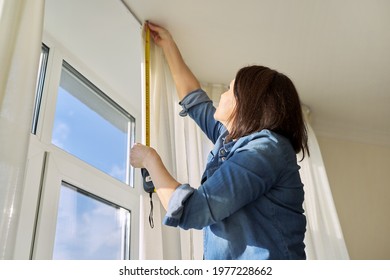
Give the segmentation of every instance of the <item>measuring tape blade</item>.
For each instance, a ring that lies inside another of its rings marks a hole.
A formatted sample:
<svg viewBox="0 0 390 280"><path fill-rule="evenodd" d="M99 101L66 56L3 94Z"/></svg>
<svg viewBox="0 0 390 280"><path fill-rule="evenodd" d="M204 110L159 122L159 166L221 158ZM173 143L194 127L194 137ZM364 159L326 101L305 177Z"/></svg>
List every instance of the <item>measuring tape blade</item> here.
<svg viewBox="0 0 390 280"><path fill-rule="evenodd" d="M145 55L144 53L145 61L145 70L144 68L145 74L145 145L150 147L150 30L146 21L145 26ZM150 208L151 206L149 217L149 223L151 228L154 228L153 213L153 205L152 194L156 191L151 178L147 169L143 168L142 167L141 172L143 179L143 187L145 192L149 193L150 199Z"/></svg>
<svg viewBox="0 0 390 280"><path fill-rule="evenodd" d="M146 22L145 27L145 144L150 147L150 30Z"/></svg>
<svg viewBox="0 0 390 280"><path fill-rule="evenodd" d="M145 145L150 147L150 30L147 23L145 23L145 55L144 53L145 59L145 115ZM147 193L151 193L155 192L155 188L148 172L144 167L141 172L143 179L143 185L144 189Z"/></svg>

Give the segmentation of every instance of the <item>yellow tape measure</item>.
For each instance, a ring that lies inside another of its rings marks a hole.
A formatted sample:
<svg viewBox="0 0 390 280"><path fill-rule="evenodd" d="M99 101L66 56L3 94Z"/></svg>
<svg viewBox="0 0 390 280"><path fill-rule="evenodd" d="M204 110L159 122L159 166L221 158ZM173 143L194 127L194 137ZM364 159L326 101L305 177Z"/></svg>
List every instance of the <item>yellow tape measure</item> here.
<svg viewBox="0 0 390 280"><path fill-rule="evenodd" d="M145 70L144 68L145 74L145 145L150 147L150 30L146 21L145 26ZM148 172L145 168L141 168L141 172L143 179L143 185L145 192L149 193L150 199L150 204L149 223L151 228L154 228L153 213L153 204L152 195L155 191L155 188Z"/></svg>
<svg viewBox="0 0 390 280"><path fill-rule="evenodd" d="M150 30L146 22L145 27L145 142L146 146L150 146Z"/></svg>

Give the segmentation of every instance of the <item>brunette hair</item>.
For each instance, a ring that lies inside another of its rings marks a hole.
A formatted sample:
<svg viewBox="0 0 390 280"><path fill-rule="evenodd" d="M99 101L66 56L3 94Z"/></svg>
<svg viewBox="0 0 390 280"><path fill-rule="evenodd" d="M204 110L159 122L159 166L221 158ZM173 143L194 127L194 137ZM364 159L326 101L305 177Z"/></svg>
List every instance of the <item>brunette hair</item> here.
<svg viewBox="0 0 390 280"><path fill-rule="evenodd" d="M249 66L241 69L237 72L235 79L233 92L236 100L236 105L231 116L232 124L232 130L229 134L228 139L236 139L264 129L267 129L284 136L289 139L296 153L303 152L302 159L305 157L305 150L309 156L307 130L304 122L300 100L296 88L290 79L283 74L264 66Z"/></svg>

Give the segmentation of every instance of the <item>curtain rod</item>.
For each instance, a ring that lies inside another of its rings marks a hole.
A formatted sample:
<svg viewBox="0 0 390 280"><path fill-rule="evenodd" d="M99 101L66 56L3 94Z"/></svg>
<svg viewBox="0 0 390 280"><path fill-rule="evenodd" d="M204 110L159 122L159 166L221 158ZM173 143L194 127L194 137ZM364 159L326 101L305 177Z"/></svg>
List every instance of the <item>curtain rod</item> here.
<svg viewBox="0 0 390 280"><path fill-rule="evenodd" d="M136 20L139 24L141 28L143 25L143 21L141 21L131 9L125 1L126 0L121 0L122 3L130 13Z"/></svg>

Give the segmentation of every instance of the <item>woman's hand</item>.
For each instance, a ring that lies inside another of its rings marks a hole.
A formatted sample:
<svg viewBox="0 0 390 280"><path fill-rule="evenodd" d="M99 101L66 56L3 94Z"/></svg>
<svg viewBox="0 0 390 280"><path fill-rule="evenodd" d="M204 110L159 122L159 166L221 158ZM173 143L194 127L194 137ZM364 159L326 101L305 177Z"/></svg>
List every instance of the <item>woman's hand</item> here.
<svg viewBox="0 0 390 280"><path fill-rule="evenodd" d="M144 145L137 143L135 143L130 152L130 163L133 167L138 168L146 168L148 162L153 159L153 154L156 153L154 149Z"/></svg>
<svg viewBox="0 0 390 280"><path fill-rule="evenodd" d="M170 174L167 170L158 154L154 149L144 145L137 143L132 147L130 154L130 163L133 167L138 168L146 168L148 171L151 177L157 193L161 201L163 206L167 209L170 198L178 186L181 184L175 180Z"/></svg>
<svg viewBox="0 0 390 280"><path fill-rule="evenodd" d="M148 26L151 32L151 36L153 39L156 45L157 45L163 48L168 46L174 41L169 31L162 27L152 23L148 22Z"/></svg>

